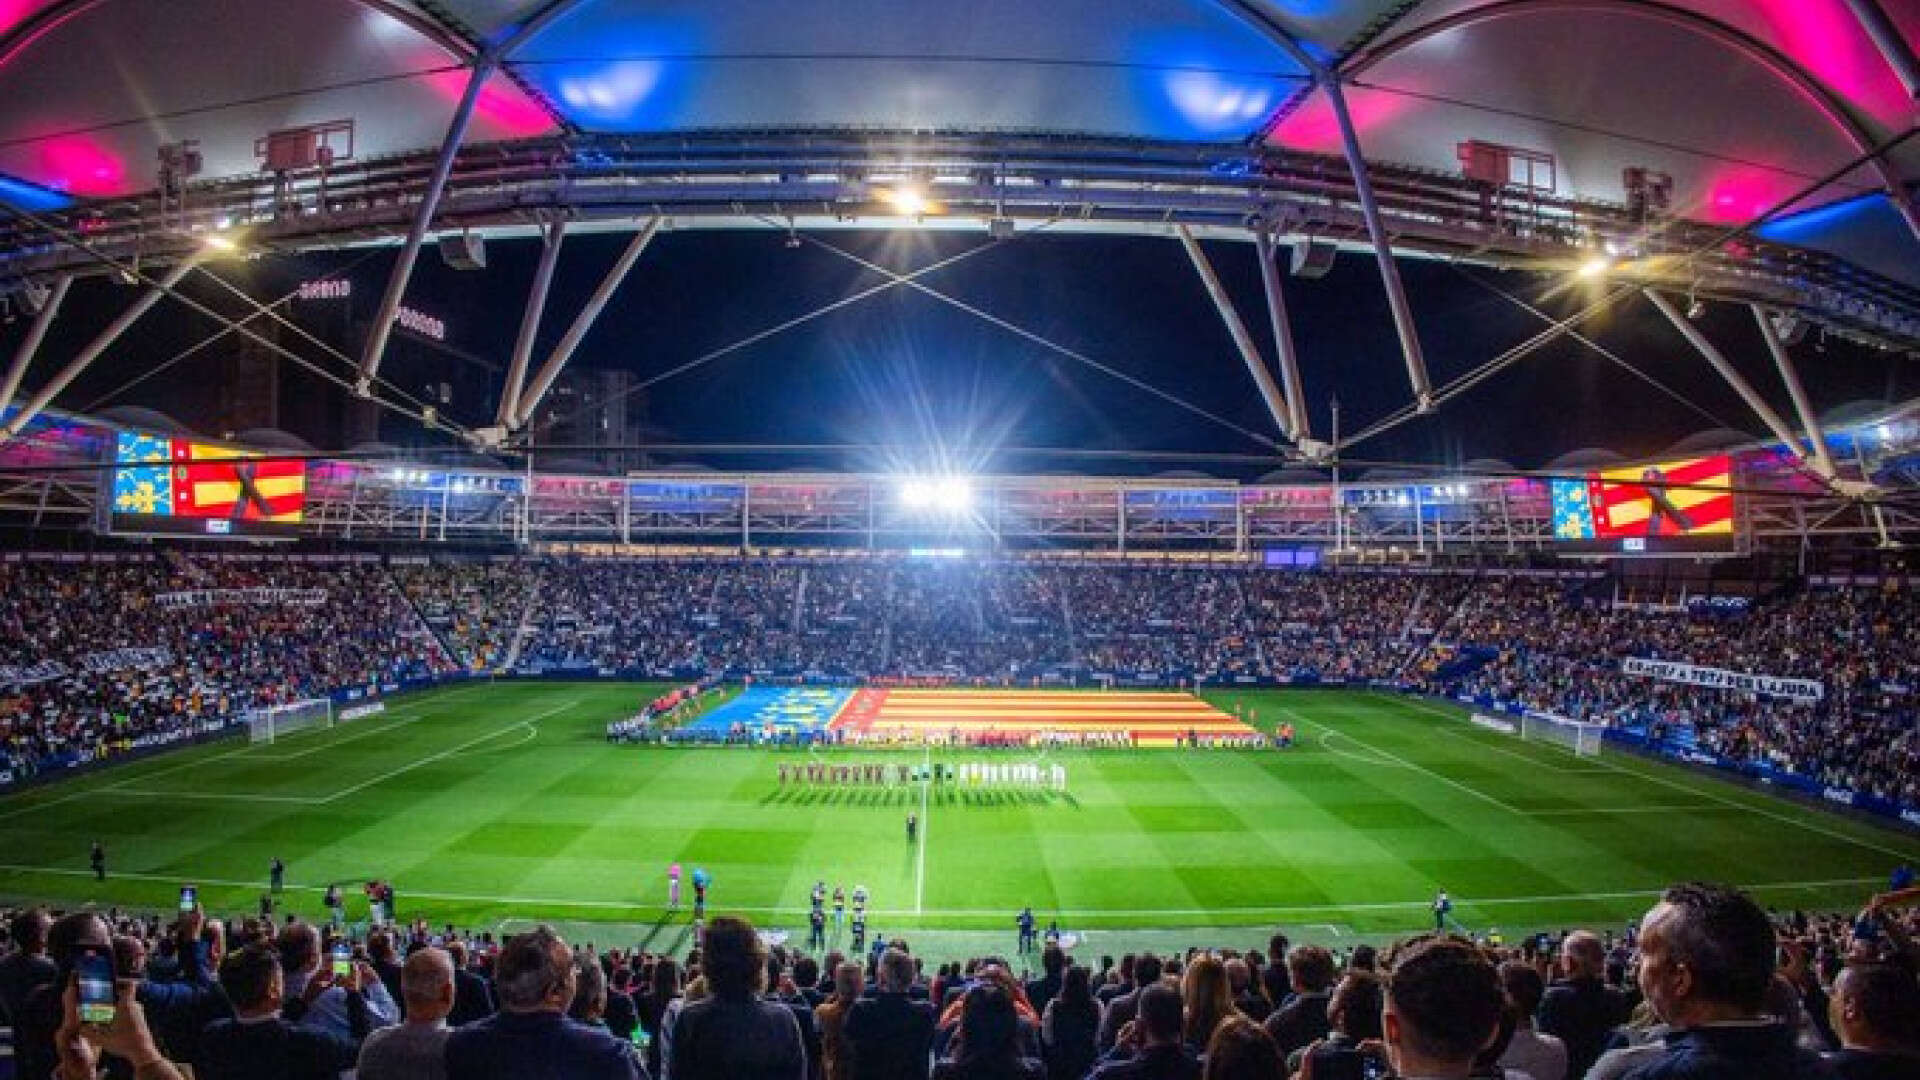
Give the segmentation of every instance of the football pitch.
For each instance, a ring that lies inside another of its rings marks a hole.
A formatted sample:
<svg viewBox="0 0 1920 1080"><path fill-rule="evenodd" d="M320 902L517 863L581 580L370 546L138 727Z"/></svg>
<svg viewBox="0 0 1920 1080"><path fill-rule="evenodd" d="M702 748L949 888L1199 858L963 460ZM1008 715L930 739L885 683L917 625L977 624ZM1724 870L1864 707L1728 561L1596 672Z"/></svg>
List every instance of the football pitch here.
<svg viewBox="0 0 1920 1080"><path fill-rule="evenodd" d="M1022 905L1069 931L1281 926L1322 941L1430 927L1430 898L1447 888L1460 925L1477 930L1619 925L1641 914L1662 886L1698 877L1746 885L1769 907L1855 908L1899 862L1920 860L1920 840L1611 749L1596 760L1473 726L1456 707L1347 690L1203 693L1224 711L1248 705L1265 728L1290 719L1301 736L1293 750L1170 749L1047 751L1043 761L1067 768L1067 794L970 790L947 785L831 789L781 787L776 766L808 761L808 750L613 746L603 730L660 689L639 684L474 682L391 700L386 714L260 744L229 740L131 763L0 800L0 899L169 909L181 884L197 884L210 911L255 911L274 856L289 865L282 910L320 919L325 885L342 881L357 916L366 910L356 886L370 877L393 881L400 915L487 929L531 918L671 930L687 917L663 911L669 862L710 871L712 907L803 938L813 881L870 889L876 931L1004 931ZM844 749L825 755L833 762L1035 761L1040 752ZM97 837L108 849L110 878L97 883L87 866L88 844ZM919 843L906 840L907 814L921 818Z"/></svg>

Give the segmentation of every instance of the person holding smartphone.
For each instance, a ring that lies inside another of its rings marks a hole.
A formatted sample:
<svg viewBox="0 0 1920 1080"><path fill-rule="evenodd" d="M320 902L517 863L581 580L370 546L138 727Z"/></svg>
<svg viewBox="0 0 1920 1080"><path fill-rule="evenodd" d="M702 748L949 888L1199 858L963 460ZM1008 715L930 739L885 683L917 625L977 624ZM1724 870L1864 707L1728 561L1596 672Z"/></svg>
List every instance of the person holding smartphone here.
<svg viewBox="0 0 1920 1080"><path fill-rule="evenodd" d="M104 984L99 980L100 971L87 972L77 969L63 992L62 1021L54 1036L58 1062L55 1074L58 1080L95 1080L103 1051L128 1063L136 1080L182 1080L182 1071L162 1055L147 1024L144 1011L138 1001L138 981L113 979L110 960L104 969L106 976Z"/></svg>

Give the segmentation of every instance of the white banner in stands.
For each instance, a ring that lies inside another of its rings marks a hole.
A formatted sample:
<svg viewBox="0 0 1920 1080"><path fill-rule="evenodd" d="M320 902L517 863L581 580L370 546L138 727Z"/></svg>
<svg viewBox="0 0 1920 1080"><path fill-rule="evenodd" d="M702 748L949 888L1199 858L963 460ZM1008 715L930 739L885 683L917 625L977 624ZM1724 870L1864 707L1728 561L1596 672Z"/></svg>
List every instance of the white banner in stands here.
<svg viewBox="0 0 1920 1080"><path fill-rule="evenodd" d="M101 674L130 669L149 669L163 666L171 662L171 652L163 647L127 647L84 655L80 659L81 666L91 673Z"/></svg>
<svg viewBox="0 0 1920 1080"><path fill-rule="evenodd" d="M1658 661L1635 657L1623 659L1623 672L1627 674L1692 685L1745 692L1806 702L1823 700L1824 684L1818 680L1741 672L1669 661Z"/></svg>
<svg viewBox="0 0 1920 1080"><path fill-rule="evenodd" d="M15 687L28 686L61 678L68 674L68 668L58 661L48 660L28 665L0 665L0 686Z"/></svg>
<svg viewBox="0 0 1920 1080"><path fill-rule="evenodd" d="M187 590L156 594L153 600L162 607L190 607L229 604L321 606L327 602L328 593L325 589L259 588Z"/></svg>

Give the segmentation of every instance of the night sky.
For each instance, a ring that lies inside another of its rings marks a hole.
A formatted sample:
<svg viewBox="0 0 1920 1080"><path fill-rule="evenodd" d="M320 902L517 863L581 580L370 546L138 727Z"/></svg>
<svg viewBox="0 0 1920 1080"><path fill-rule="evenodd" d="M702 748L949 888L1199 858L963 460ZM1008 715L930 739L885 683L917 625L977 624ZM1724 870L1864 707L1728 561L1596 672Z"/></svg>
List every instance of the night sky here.
<svg viewBox="0 0 1920 1080"><path fill-rule="evenodd" d="M996 446L1261 454L1260 444L926 296L896 287L651 388L647 420L661 442L887 445L906 451L908 462L849 455L707 459L715 465L775 469L806 465L862 469L925 465L929 447L945 447L953 461L1004 471L1113 471L1093 460L987 457ZM1251 429L1272 432L1263 407L1200 283L1176 241L1040 233L1003 243L922 279L931 286ZM1348 459L1453 464L1490 456L1534 468L1567 451L1598 445L1632 456L1654 455L1684 436L1720 424L1758 433L1762 426L1645 301L1635 300L1585 327L1602 344L1671 385L1717 421L1661 393L1569 338L1545 349L1441 410L1351 450ZM575 358L576 366L625 368L644 378L884 279L811 243L790 250L779 231L663 232L648 250ZM1345 253L1324 280L1285 279L1316 437L1326 438L1335 396L1349 434L1407 403L1410 392L1377 270L1369 256ZM487 270L455 272L425 250L407 301L448 321L451 343L474 359L412 351L388 371L415 392L448 371L463 388L443 411L464 424L490 423L499 381L474 361L505 367L538 248L533 241L492 241ZM1401 261L1436 386L1469 370L1545 326L1486 287L1506 289L1561 315L1583 296L1540 297L1562 284L1536 275ZM129 404L156 408L194 424L210 404L216 348L104 403L100 397L215 329L213 322L165 302L56 403L67 408ZM1917 391L1908 355L1819 341L1816 333L1794 351L1810 393L1821 410L1863 398L1901 400ZM392 253L358 251L217 265L257 298L277 298L300 280L345 270L355 281L354 317L364 320L377 300ZM904 272L989 242L981 233L823 232L810 236ZM605 235L568 238L535 358L555 342L626 238ZM97 279L77 287L27 383L35 387L136 293ZM1746 309L1717 304L1701 324L1785 415L1791 409ZM1251 244L1206 245L1261 347L1272 353ZM345 318L320 318L297 303L291 313L351 356L359 349ZM1263 464L1146 462L1123 467L1138 474L1179 467L1250 478ZM432 441L419 427L397 422L381 434L401 446ZM233 315L243 309L202 280L190 291ZM26 319L0 328L0 347L10 351L26 329ZM297 431L328 450L337 432ZM309 343L287 341L306 356L322 357Z"/></svg>

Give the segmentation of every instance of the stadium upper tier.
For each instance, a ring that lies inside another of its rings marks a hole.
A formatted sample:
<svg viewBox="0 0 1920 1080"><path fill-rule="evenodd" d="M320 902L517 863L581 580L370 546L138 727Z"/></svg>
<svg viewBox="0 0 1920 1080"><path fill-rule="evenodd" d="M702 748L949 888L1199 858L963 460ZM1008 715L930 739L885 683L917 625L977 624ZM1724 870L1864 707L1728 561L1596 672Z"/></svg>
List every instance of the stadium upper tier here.
<svg viewBox="0 0 1920 1080"><path fill-rule="evenodd" d="M213 233L257 253L383 242L421 227L535 236L549 215L611 229L663 214L682 226L938 225L1117 229L1163 235L1174 222L1245 240L1257 222L1279 236L1562 270L1605 246L1636 281L1798 310L1834 328L1894 342L1920 341L1920 214L1912 205L1920 142L1912 139L1920 26L1911 6L1847 0L1130 0L1126 3L992 1L953 7L817 0L664 3L635 0L179 0L21 0L0 10L0 202L22 216L0 225L0 280L109 271L104 259L182 259ZM1729 246L1727 231L1769 217L1759 235Z"/></svg>
<svg viewBox="0 0 1920 1080"><path fill-rule="evenodd" d="M1920 809L1920 736L1911 692L1920 682L1920 617L1912 590L1780 588L1699 607L1640 602L1600 573L1309 573L1242 568L888 559L439 560L342 556L287 559L250 555L74 559L9 557L0 563L0 714L10 775L220 730L249 708L325 694L373 695L464 672L688 681L718 678L853 683L892 679L994 685L1226 686L1334 683L1379 684L1573 716L1618 727L1667 750L1778 770ZM1678 665L1628 675L1632 658Z"/></svg>

